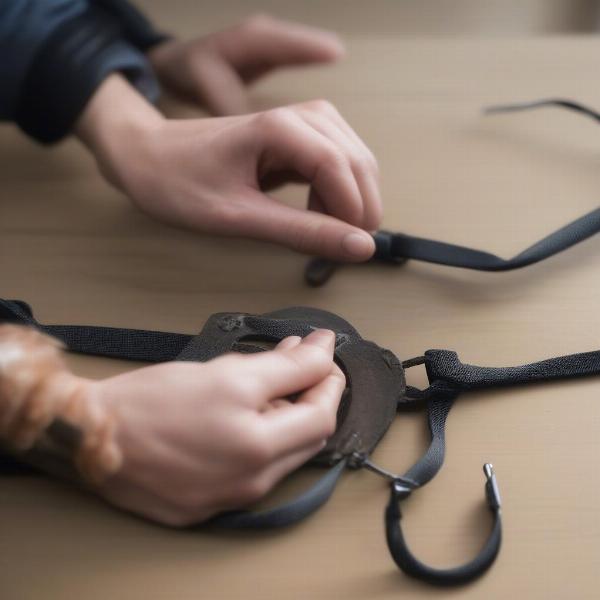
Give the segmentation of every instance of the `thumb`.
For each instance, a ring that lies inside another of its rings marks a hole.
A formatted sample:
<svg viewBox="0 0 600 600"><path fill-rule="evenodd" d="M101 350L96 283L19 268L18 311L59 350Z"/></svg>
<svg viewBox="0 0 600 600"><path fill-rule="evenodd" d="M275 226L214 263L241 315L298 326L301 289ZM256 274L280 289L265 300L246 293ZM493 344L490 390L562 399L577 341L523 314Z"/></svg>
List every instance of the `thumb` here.
<svg viewBox="0 0 600 600"><path fill-rule="evenodd" d="M326 214L294 208L280 203L256 190L250 190L249 193L254 196L243 219L238 219L238 231L234 234L274 242L305 254L319 256L341 262L362 262L368 260L376 250L372 236L366 231Z"/></svg>

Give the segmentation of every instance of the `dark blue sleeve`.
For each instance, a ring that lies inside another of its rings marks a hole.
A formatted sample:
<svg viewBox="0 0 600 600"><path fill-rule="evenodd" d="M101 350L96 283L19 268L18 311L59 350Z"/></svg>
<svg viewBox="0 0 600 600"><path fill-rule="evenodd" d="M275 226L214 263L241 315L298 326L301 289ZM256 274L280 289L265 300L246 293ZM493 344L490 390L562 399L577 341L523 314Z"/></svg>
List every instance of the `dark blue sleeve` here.
<svg viewBox="0 0 600 600"><path fill-rule="evenodd" d="M95 5L100 7L120 21L126 39L130 42L137 48L144 51L161 42L166 40L170 37L164 33L156 30L152 23L130 2L126 0L91 0Z"/></svg>
<svg viewBox="0 0 600 600"><path fill-rule="evenodd" d="M152 102L158 97L158 86L146 58L126 37L120 20L88 0L1 0L0 5L0 119L14 121L28 134L42 142L48 143L56 141L69 133L75 121L98 86L106 76L115 71L123 73L136 88Z"/></svg>

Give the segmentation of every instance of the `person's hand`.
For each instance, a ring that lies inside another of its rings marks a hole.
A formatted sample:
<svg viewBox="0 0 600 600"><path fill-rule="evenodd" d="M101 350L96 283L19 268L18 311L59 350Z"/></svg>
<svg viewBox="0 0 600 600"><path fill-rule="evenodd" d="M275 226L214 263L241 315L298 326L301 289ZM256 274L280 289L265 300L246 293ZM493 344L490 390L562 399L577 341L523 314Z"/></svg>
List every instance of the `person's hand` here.
<svg viewBox="0 0 600 600"><path fill-rule="evenodd" d="M317 101L241 116L177 121L165 119L119 76L113 75L106 80L93 97L78 124L78 133L91 149L108 179L125 192L142 211L169 223L205 232L273 241L308 254L319 255L336 261L365 261L374 253L374 241L367 232L378 228L382 210L378 182L378 168L374 156L332 105L324 101ZM266 192L282 182L304 180L310 185L308 211L290 207L270 197Z"/></svg>
<svg viewBox="0 0 600 600"><path fill-rule="evenodd" d="M230 354L205 363L172 362L145 368L90 384L89 397L116 416L118 442L123 455L123 465L118 473L104 483L99 492L113 504L164 524L182 526L203 521L222 511L242 507L259 499L280 480L320 451L335 430L337 409L345 384L345 377L333 361L334 334L327 330L317 330L303 339L296 337L286 338L273 350L251 355ZM297 393L294 401L285 399Z"/></svg>
<svg viewBox="0 0 600 600"><path fill-rule="evenodd" d="M294 65L329 62L336 60L343 55L344 49L339 39L334 33L281 20L265 15L258 15L248 18L237 26L190 41L168 40L151 49L148 55L155 71L164 87L176 95L204 106L214 115L230 115L248 112L249 108L246 86L276 68Z"/></svg>

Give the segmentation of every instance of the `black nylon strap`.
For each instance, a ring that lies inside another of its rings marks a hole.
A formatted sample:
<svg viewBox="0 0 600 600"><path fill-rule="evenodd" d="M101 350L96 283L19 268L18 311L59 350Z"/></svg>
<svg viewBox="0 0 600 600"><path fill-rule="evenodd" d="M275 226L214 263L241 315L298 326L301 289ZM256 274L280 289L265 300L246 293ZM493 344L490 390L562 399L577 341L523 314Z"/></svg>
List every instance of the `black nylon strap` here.
<svg viewBox="0 0 600 600"><path fill-rule="evenodd" d="M495 105L484 108L484 114L493 114L515 112L547 107L554 107L565 108L582 114L591 118L596 121L600 121L600 114L594 110L587 107L577 102L571 100L560 98L550 98L533 101L518 103L514 103L503 105Z"/></svg>
<svg viewBox="0 0 600 600"><path fill-rule="evenodd" d="M163 362L174 360L190 342L194 336L185 334L166 332L110 327L67 325L43 325L35 319L29 306L21 301L0 299L0 322L13 322L32 326L63 341L69 350L78 353L147 362Z"/></svg>
<svg viewBox="0 0 600 600"><path fill-rule="evenodd" d="M398 233L378 232L374 237L376 244L375 259L393 263L398 260L412 259L431 263L482 271L507 271L525 267L553 256L587 239L600 231L600 207L579 218L542 239L512 258L505 259L487 252L447 243Z"/></svg>
<svg viewBox="0 0 600 600"><path fill-rule="evenodd" d="M343 459L334 466L306 491L290 501L275 507L261 511L238 511L221 514L210 520L210 524L229 529L261 529L282 527L294 524L304 519L316 511L329 500L347 464L347 460Z"/></svg>
<svg viewBox="0 0 600 600"><path fill-rule="evenodd" d="M505 259L491 253L458 245L405 234L379 231L373 235L376 248L372 261L403 264L408 259L467 269L492 272L513 270L531 265L551 257L571 247L600 232L600 208L592 211L547 236L510 259ZM557 98L524 103L488 107L484 112L490 114L521 111L543 107L560 107L570 109L600 122L599 113L579 103L568 100ZM308 263L305 273L305 279L310 286L320 286L327 282L339 265L325 259L317 258Z"/></svg>

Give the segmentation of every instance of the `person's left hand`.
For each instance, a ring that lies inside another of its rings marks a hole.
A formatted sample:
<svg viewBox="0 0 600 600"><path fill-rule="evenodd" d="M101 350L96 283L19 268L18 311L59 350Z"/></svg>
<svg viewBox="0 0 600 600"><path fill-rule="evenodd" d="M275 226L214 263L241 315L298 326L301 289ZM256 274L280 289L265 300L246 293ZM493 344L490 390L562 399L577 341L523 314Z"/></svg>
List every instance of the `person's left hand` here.
<svg viewBox="0 0 600 600"><path fill-rule="evenodd" d="M148 56L161 83L174 94L197 103L207 108L212 114L222 116L250 112L246 86L276 68L294 65L331 62L340 58L344 53L344 46L334 33L277 19L267 15L257 15L247 19L237 26L190 41L168 40L149 50Z"/></svg>

